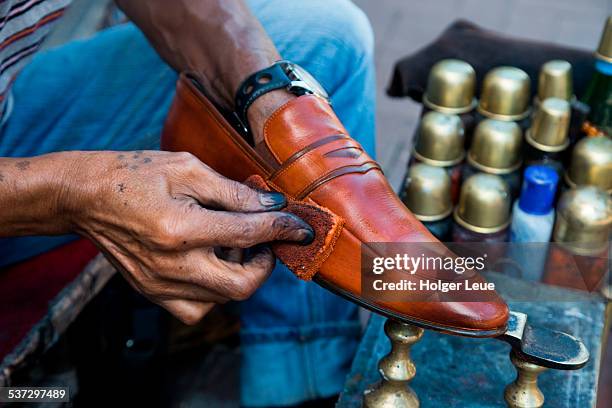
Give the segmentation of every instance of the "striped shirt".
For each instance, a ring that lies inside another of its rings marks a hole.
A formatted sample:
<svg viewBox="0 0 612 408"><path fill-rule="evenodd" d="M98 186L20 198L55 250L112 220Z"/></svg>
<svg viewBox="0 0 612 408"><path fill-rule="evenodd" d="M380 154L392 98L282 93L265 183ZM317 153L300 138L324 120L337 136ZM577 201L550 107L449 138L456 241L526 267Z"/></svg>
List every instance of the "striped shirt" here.
<svg viewBox="0 0 612 408"><path fill-rule="evenodd" d="M50 32L54 24L63 14L71 0L0 0L0 114L4 112L11 85L18 73L27 63L39 48L46 37Z"/></svg>

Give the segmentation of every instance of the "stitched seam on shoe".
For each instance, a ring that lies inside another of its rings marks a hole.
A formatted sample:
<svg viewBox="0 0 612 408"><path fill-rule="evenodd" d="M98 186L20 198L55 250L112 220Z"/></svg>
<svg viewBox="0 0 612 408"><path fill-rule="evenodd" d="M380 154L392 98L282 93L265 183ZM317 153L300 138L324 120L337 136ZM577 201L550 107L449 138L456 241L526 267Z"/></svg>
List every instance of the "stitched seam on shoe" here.
<svg viewBox="0 0 612 408"><path fill-rule="evenodd" d="M296 165L301 164L300 160L309 154L314 152L320 147L325 146L330 143L326 143L316 147L307 151L299 157L294 161L285 167L282 167L275 172L270 175L270 179L278 179L284 174ZM342 148L347 148L347 147L359 149L363 151L363 150L358 144L355 146L346 146ZM352 164L355 165L362 165L366 163L366 162ZM309 148L312 145L310 145L305 148L302 151ZM348 164L342 167L350 166ZM336 140L332 140L331 143ZM334 151L340 149L335 149ZM334 169L329 171L334 171ZM337 139L338 140L342 139Z"/></svg>
<svg viewBox="0 0 612 408"><path fill-rule="evenodd" d="M341 169L349 167L360 167L364 166L369 163L374 163L378 166L376 162L371 159L360 162L358 162L351 164L347 164L331 169L326 172L319 175L316 179L312 180L307 184L303 187L299 191L296 195L297 197L301 197L303 192L308 189L314 184L328 176L333 173ZM293 164L277 174L270 176L270 180L273 178L277 180L293 166Z"/></svg>
<svg viewBox="0 0 612 408"><path fill-rule="evenodd" d="M268 140L268 132L271 122L288 108L292 104L299 99L295 98L287 102L279 108L274 112L272 114L266 121L264 125L264 142L266 146L271 153L279 163L283 163L278 156L273 150Z"/></svg>
<svg viewBox="0 0 612 408"><path fill-rule="evenodd" d="M299 200L303 200L307 196L319 187L336 178L348 174L365 174L371 170L380 169L380 167L377 162L370 160L358 165L348 165L337 168L327 173L315 180L296 194ZM341 172L342 169L356 168L354 171ZM364 168L369 164L369 168Z"/></svg>
<svg viewBox="0 0 612 408"><path fill-rule="evenodd" d="M296 193L296 197L303 197L305 191L309 190L313 185L323 180L328 176L339 170L349 167L362 167L369 163L375 163L378 167L378 163L371 159L369 160L363 161L360 163L346 164L343 166L336 167L326 172L321 174L315 179L310 181ZM288 167L280 173L270 176L270 180L274 178L274 179L278 180L283 174L289 170L293 165ZM363 172L357 171L354 173L361 173ZM322 184L328 181L323 181ZM312 188L313 191L316 187ZM307 196L310 193L306 193ZM333 176L330 180L334 178Z"/></svg>
<svg viewBox="0 0 612 408"><path fill-rule="evenodd" d="M350 137L346 135L332 135L325 138L315 142L305 147L291 156L283 163L282 163L281 167L271 174L271 178L276 178L282 174L288 169L297 163L303 157L319 148L338 140L349 139ZM322 144L316 144L326 139L330 139ZM334 137L338 138L332 139ZM338 137L343 136L345 137Z"/></svg>

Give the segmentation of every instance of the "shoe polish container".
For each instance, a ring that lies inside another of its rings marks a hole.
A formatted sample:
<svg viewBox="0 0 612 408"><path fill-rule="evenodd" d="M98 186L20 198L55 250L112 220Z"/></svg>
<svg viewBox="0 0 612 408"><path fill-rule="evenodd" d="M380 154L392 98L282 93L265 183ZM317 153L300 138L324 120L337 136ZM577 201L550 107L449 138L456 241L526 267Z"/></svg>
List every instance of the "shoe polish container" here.
<svg viewBox="0 0 612 408"><path fill-rule="evenodd" d="M451 180L445 169L421 163L415 163L409 168L407 178L401 194L402 200L407 207L426 227L436 238L443 242L449 242L452 223L451 214L453 209L453 205L451 199Z"/></svg>
<svg viewBox="0 0 612 408"><path fill-rule="evenodd" d="M550 284L589 291L604 290L609 283L608 279L610 271L609 258L612 223L612 199L608 193L594 186L579 186L563 193L557 206L555 226L553 230L553 244L549 252L543 282Z"/></svg>
<svg viewBox="0 0 612 408"><path fill-rule="evenodd" d="M466 164L462 172L462 178L465 180L475 173L482 172L499 176L507 182L513 199L517 197L520 191L521 185L522 147L523 134L518 124L510 121L502 121L494 119L486 119L479 123L475 130L473 141L472 145L467 154Z"/></svg>
<svg viewBox="0 0 612 408"><path fill-rule="evenodd" d="M461 181L461 177L462 163L465 157L464 140L464 130L462 122L458 115L452 114L446 114L435 111L430 111L423 116L420 123L413 153L413 161L427 164L431 166L442 168L448 173L451 181L451 198L453 203L457 203Z"/></svg>
<svg viewBox="0 0 612 408"><path fill-rule="evenodd" d="M476 118L477 124L486 119L494 119L504 121L512 121L518 124L523 132L526 130L530 123L531 110L529 105L531 92L531 82L527 73L519 68L508 66L500 66L489 71L485 76L482 85Z"/></svg>
<svg viewBox="0 0 612 408"><path fill-rule="evenodd" d="M592 137L584 138L577 143L572 152L572 157L570 165L564 176L566 187L571 188L584 185L593 185L612 195L612 139L605 136Z"/></svg>
<svg viewBox="0 0 612 408"><path fill-rule="evenodd" d="M431 111L436 111L441 113L458 115L462 122L465 133L465 149L469 147L475 124L475 109L478 103L475 97L476 75L474 68L467 62L456 59L444 59L434 64L431 69L428 78L427 86L422 98L423 102L422 116Z"/></svg>
<svg viewBox="0 0 612 408"><path fill-rule="evenodd" d="M525 161L526 165L540 164L546 165L555 169L560 177L563 175L566 158L567 149L570 143L568 135L570 116L570 106L568 102L562 99L556 98L548 98L542 102L534 116L532 126L526 131L525 138L526 142L525 147Z"/></svg>
<svg viewBox="0 0 612 408"><path fill-rule="evenodd" d="M508 241L508 227L510 223L510 213L511 201L509 188L506 182L498 176L484 173L479 173L468 178L462 186L459 201L453 213L454 222L453 229L453 241L461 243L472 242L480 242L491 243Z"/></svg>

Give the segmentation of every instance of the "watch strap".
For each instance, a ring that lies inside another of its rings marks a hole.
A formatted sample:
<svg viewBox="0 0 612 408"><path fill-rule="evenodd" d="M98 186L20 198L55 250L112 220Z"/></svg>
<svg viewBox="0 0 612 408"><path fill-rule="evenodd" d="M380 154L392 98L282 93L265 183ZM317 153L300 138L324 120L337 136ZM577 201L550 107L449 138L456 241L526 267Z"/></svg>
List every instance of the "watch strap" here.
<svg viewBox="0 0 612 408"><path fill-rule="evenodd" d="M278 62L273 65L265 69L259 71L251 75L243 81L238 90L235 97L235 107L239 120L243 122L244 127L248 129L247 111L250 106L259 96L271 91L282 88L288 88L291 84L291 80L287 75L281 64Z"/></svg>

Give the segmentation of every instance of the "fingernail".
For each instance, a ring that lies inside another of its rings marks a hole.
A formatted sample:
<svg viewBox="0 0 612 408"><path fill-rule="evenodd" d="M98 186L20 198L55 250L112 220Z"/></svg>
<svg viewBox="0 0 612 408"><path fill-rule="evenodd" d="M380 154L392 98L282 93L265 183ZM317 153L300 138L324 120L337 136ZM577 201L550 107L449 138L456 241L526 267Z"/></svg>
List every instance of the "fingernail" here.
<svg viewBox="0 0 612 408"><path fill-rule="evenodd" d="M259 200L262 205L271 209L276 209L283 208L286 204L286 200L284 195L280 193L274 192L263 192L259 194Z"/></svg>
<svg viewBox="0 0 612 408"><path fill-rule="evenodd" d="M298 243L301 245L305 246L311 244L314 240L315 237L314 232L312 229L303 229L298 231L299 233L304 235L304 238Z"/></svg>
<svg viewBox="0 0 612 408"><path fill-rule="evenodd" d="M313 241L314 237L314 232L310 225L294 214L290 213L285 213L284 216L278 219L278 222L283 223L279 225L284 229L288 229L289 234L288 238L294 241L303 245L308 245Z"/></svg>

